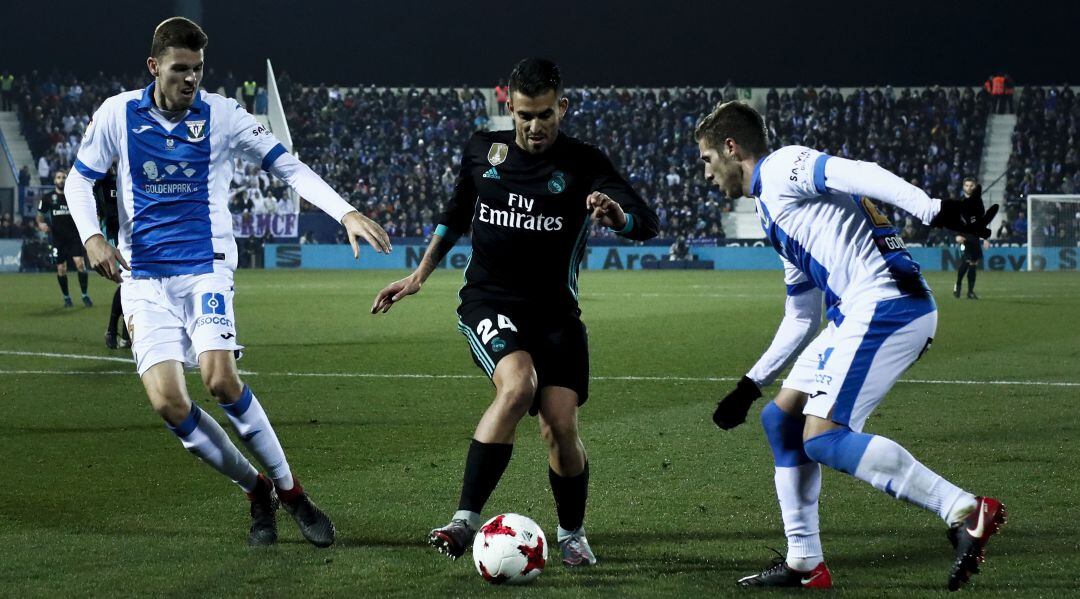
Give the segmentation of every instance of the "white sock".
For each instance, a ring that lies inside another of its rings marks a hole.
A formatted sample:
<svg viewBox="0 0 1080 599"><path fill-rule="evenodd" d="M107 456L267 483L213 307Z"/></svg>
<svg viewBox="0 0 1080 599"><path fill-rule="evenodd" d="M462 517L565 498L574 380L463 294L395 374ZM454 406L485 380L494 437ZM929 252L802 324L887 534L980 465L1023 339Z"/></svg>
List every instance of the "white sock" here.
<svg viewBox="0 0 1080 599"><path fill-rule="evenodd" d="M775 484L788 543L786 561L790 568L800 571L810 571L824 560L820 537L818 506L818 498L820 493L821 473L819 464L812 462L792 467L776 467L774 477Z"/></svg>
<svg viewBox="0 0 1080 599"><path fill-rule="evenodd" d="M564 529L560 526L557 526L557 542L561 542L575 535L585 536L585 531L583 525L577 529L572 531Z"/></svg>
<svg viewBox="0 0 1080 599"><path fill-rule="evenodd" d="M957 514L963 512L965 507L970 505L967 512L975 505L975 497L949 482L919 462L904 448L890 439L875 435L871 438L853 476L895 497L934 512L949 524L953 524Z"/></svg>
<svg viewBox="0 0 1080 599"><path fill-rule="evenodd" d="M193 403L189 415L179 426L169 428L177 435L185 449L218 471L231 479L246 492L251 493L256 487L258 472L231 441L225 431L213 418L206 415Z"/></svg>
<svg viewBox="0 0 1080 599"><path fill-rule="evenodd" d="M294 488L294 481L285 454L264 410L247 385L245 385L241 397L233 404L220 404L246 448L252 453L273 480L277 489L284 491Z"/></svg>

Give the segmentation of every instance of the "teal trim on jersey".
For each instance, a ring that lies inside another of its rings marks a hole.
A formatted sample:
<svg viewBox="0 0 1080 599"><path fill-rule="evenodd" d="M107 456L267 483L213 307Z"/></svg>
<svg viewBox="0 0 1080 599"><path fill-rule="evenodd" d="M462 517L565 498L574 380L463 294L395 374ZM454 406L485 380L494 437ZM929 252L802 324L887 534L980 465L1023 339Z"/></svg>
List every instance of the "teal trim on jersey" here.
<svg viewBox="0 0 1080 599"><path fill-rule="evenodd" d="M483 345L473 331L469 327L459 320L458 325L459 330L465 335L475 355L487 373L489 377L493 377L494 365L494 361L485 351Z"/></svg>
<svg viewBox="0 0 1080 599"><path fill-rule="evenodd" d="M441 237L445 237L448 230L449 230L447 226L443 224L441 224L436 227L434 234Z"/></svg>
<svg viewBox="0 0 1080 599"><path fill-rule="evenodd" d="M568 287L576 301L578 298L578 286L577 284L579 272L578 267L585 248L587 244L587 235L590 222L590 218L586 217L581 231L575 243L575 247L572 253L568 270Z"/></svg>
<svg viewBox="0 0 1080 599"><path fill-rule="evenodd" d="M626 223L623 228L619 230L610 229L617 234L623 235L632 231L634 226L634 218L633 214L625 214L626 219Z"/></svg>
<svg viewBox="0 0 1080 599"><path fill-rule="evenodd" d="M467 284L467 272L469 267L471 263L472 254L471 253L463 270L463 285L459 288L458 295L459 305L463 302L463 298L461 296L462 291Z"/></svg>

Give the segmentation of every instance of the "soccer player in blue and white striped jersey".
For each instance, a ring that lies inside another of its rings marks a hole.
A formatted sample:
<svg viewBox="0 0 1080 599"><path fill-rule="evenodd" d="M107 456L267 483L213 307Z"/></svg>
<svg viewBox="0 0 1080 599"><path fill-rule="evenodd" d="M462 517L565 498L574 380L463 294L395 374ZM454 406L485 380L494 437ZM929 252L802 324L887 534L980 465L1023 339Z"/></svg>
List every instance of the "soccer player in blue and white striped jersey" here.
<svg viewBox="0 0 1080 599"><path fill-rule="evenodd" d="M122 301L136 366L153 407L189 451L239 485L249 495L252 521L248 542L253 545L273 544L277 537L275 513L280 501L312 544L328 547L335 540L333 523L311 500L293 475L279 441L259 401L239 377L235 359L239 352L233 307L233 274L238 261L227 197L236 155L259 165L284 180L303 197L343 224L357 255L359 237L381 252L390 251L389 239L382 228L353 209L317 175L293 156L236 101L200 89L207 37L197 23L175 16L156 27L147 66L155 80L145 89L124 92L107 99L96 112L79 149L65 188L71 210L92 267L105 277L122 283ZM215 421L190 401L183 376L184 367L199 366L205 387L219 403L240 438L271 479L259 473ZM91 186L116 162L120 223L119 248L112 247L101 234Z"/></svg>
<svg viewBox="0 0 1080 599"><path fill-rule="evenodd" d="M738 580L741 586L831 587L831 574L824 562L818 523L821 464L856 477L895 497L937 513L947 523L956 554L947 585L955 591L977 572L988 539L1004 521L1005 508L996 498L974 496L931 471L892 439L861 432L865 422L903 372L929 348L936 329L937 311L933 296L897 230L877 210L869 197L900 207L929 224L987 237L996 206L985 212L981 203L940 201L874 164L834 157L806 147L788 146L769 153L763 118L752 108L740 102L727 102L701 120L695 132L707 180L718 185L730 197L753 196L767 239L781 256L787 287L786 313L770 346L729 395L719 402L713 420L725 430L744 422L749 406L794 358L794 364L775 399L762 410L761 420L775 458L775 483L788 542L787 557L761 572ZM819 333L823 299L829 325Z"/></svg>

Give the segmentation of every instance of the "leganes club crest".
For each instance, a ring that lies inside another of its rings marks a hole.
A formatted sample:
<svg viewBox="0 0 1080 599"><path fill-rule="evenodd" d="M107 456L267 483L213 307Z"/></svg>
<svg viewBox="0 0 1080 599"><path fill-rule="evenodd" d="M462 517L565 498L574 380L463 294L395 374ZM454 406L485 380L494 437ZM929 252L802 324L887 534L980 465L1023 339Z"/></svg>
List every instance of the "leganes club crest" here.
<svg viewBox="0 0 1080 599"><path fill-rule="evenodd" d="M491 146L487 155L487 159L492 166L497 166L505 161L508 153L508 148L507 144L501 143L493 143Z"/></svg>
<svg viewBox="0 0 1080 599"><path fill-rule="evenodd" d="M196 121L185 121L189 136L189 141L200 141L203 137L206 121L204 120L200 120Z"/></svg>

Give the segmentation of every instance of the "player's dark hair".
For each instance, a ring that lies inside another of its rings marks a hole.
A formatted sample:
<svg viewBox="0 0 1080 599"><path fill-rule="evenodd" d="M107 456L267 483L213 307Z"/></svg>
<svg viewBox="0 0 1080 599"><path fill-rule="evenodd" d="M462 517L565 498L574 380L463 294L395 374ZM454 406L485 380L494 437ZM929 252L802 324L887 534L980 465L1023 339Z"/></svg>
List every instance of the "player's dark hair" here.
<svg viewBox="0 0 1080 599"><path fill-rule="evenodd" d="M972 182L977 184L978 182L975 176L969 175L965 177L964 176L963 182L971 181Z"/></svg>
<svg viewBox="0 0 1080 599"><path fill-rule="evenodd" d="M150 55L155 58L160 58L168 48L172 47L198 51L204 49L208 43L208 37L198 24L184 17L177 16L165 20L156 27L153 38Z"/></svg>
<svg viewBox="0 0 1080 599"><path fill-rule="evenodd" d="M511 93L518 92L530 97L537 97L553 89L558 97L563 89L560 69L555 63L547 59L534 57L523 59L514 66L509 79L509 89Z"/></svg>
<svg viewBox="0 0 1080 599"><path fill-rule="evenodd" d="M732 139L748 152L756 156L766 155L768 148L768 135L763 118L756 110L747 104L739 101L730 101L718 104L714 110L699 121L695 130L695 139L699 141L704 139L708 146L718 150L722 148L726 139Z"/></svg>

